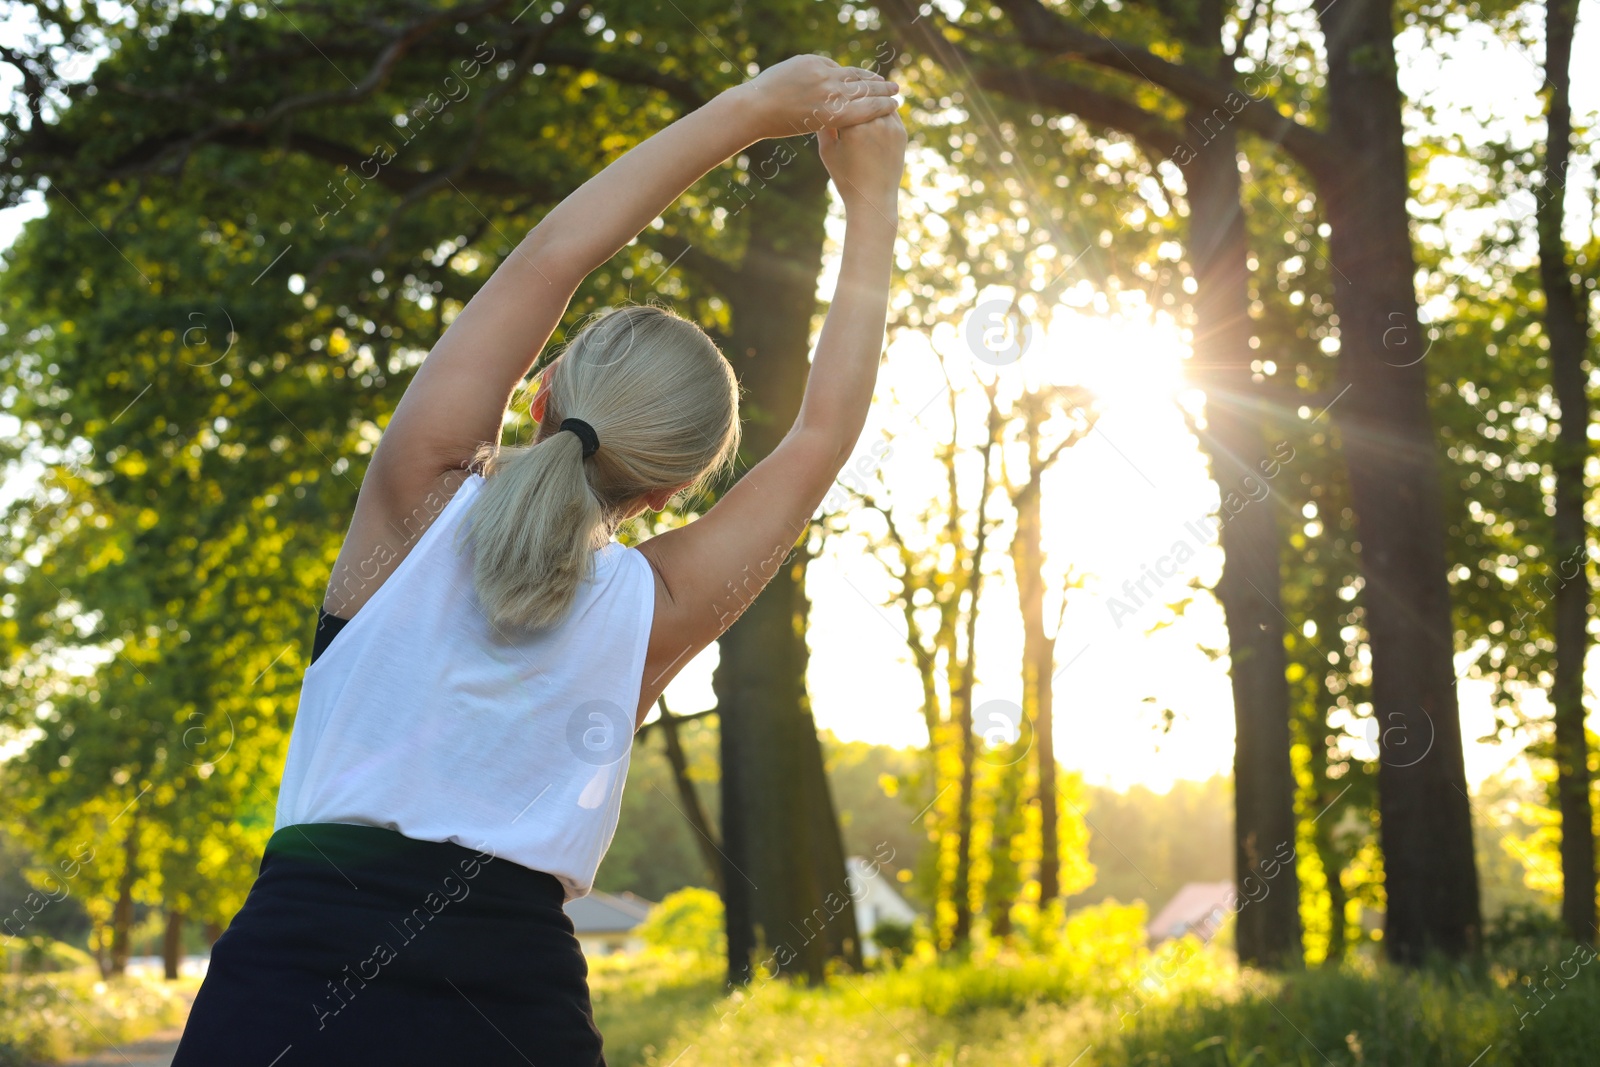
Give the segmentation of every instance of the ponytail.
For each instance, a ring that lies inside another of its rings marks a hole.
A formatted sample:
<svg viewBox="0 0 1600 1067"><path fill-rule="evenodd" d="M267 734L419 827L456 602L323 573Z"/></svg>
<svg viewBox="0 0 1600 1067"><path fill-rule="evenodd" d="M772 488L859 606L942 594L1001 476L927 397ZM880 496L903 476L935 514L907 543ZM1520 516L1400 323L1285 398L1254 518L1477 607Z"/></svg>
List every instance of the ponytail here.
<svg viewBox="0 0 1600 1067"><path fill-rule="evenodd" d="M589 576L595 550L608 539L602 506L588 483L580 438L571 433L555 433L529 446L481 446L474 460L487 480L461 530L474 530L474 581L482 605L495 630L538 629L554 624L571 608L581 582Z"/></svg>
<svg viewBox="0 0 1600 1067"><path fill-rule="evenodd" d="M474 582L480 605L497 632L543 629L568 615L594 564L594 552L609 541L621 519L649 493L680 486L697 487L733 462L739 443L738 386L731 367L701 328L660 307L637 305L601 311L545 370L546 396L539 436L531 446L481 445L471 464L486 478L457 536L472 535ZM556 430L565 417L580 417L595 430L602 444L586 459L583 440L575 433Z"/></svg>

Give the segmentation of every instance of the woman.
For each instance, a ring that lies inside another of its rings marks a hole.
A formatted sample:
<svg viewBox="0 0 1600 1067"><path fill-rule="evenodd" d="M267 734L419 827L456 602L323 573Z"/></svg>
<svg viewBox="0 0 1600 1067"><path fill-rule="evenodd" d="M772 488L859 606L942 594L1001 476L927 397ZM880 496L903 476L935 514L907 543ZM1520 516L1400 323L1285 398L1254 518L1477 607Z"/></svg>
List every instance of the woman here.
<svg viewBox="0 0 1600 1067"><path fill-rule="evenodd" d="M275 827L247 902L216 945L174 1066L374 1063L604 1065L579 946L561 905L588 892L615 826L634 731L673 676L732 623L801 534L856 442L870 404L882 345L905 140L890 81L816 56L796 56L731 90L634 148L572 194L533 229L460 313L413 377L371 463L322 608L280 789ZM586 325L541 376L530 410L540 429L530 448L498 448L503 411L587 274L611 258L703 174L756 141L819 129L820 152L848 213L841 271L796 422L786 438L697 521L626 548L612 538L620 521L667 502L731 464L739 438L737 383L727 362L700 328L657 307L616 308Z"/></svg>

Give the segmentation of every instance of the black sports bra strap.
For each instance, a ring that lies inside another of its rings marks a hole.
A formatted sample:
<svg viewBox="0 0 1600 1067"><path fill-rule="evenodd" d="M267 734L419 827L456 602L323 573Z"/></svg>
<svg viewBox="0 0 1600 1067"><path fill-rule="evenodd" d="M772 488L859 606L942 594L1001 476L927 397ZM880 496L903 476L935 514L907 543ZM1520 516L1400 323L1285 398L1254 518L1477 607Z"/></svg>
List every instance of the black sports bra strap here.
<svg viewBox="0 0 1600 1067"><path fill-rule="evenodd" d="M349 621L329 613L319 605L317 624L314 637L311 659L310 663L315 663L317 659L326 649L335 637Z"/></svg>

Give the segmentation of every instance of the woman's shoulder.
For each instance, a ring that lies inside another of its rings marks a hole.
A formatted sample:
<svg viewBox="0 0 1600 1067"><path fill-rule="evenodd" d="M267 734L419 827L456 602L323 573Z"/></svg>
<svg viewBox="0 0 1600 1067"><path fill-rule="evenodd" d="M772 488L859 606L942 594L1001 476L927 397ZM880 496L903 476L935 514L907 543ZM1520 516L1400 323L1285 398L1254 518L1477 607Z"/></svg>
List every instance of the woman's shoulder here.
<svg viewBox="0 0 1600 1067"><path fill-rule="evenodd" d="M657 568L647 549L648 539L631 543L613 539L599 549L596 556L596 574L604 572L611 575L628 574L641 586L648 583L653 590L657 580Z"/></svg>
<svg viewBox="0 0 1600 1067"><path fill-rule="evenodd" d="M646 554L642 552L637 544L633 544L616 539L612 539L596 550L595 559L600 566L630 565L637 566L641 564L649 566Z"/></svg>

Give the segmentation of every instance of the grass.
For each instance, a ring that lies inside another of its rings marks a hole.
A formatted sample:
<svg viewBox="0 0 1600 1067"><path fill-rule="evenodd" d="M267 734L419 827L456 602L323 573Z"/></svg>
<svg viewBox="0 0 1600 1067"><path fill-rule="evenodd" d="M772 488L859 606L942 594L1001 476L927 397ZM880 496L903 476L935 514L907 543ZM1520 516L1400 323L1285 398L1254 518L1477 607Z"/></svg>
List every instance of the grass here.
<svg viewBox="0 0 1600 1067"><path fill-rule="evenodd" d="M1221 996L1181 990L1150 1010L1137 1013L1105 1038L1103 1063L1239 1065L1249 1064L1384 1064L1455 1067L1496 1062L1490 1056L1504 1040L1509 1017L1498 991L1449 974L1415 974L1386 969L1373 973L1349 969L1311 972L1286 979L1244 974Z"/></svg>
<svg viewBox="0 0 1600 1067"><path fill-rule="evenodd" d="M616 956L591 959L589 983L596 1020L604 1039L605 1056L610 1067L649 1063L661 1051L672 1046L673 1034L681 1028L692 1028L710 1023L721 1009L724 970L721 961L691 954L650 952L634 956Z"/></svg>
<svg viewBox="0 0 1600 1067"><path fill-rule="evenodd" d="M1080 938L1048 954L983 953L956 961L924 953L897 969L834 975L820 987L764 978L728 997L722 994L720 961L685 953L654 952L592 960L589 984L611 1067L954 1067L968 1064L1003 1067L1570 1067L1600 1063L1600 961L1585 962L1557 944L1479 968L1395 969L1359 958L1345 966L1280 975L1238 970L1225 950L1188 945L1163 953ZM99 984L91 973L34 976L0 983L0 1067L30 1059L48 1062L94 1047L131 1040L181 1017L185 990L149 978Z"/></svg>
<svg viewBox="0 0 1600 1067"><path fill-rule="evenodd" d="M1575 1067L1600 1062L1600 979L1583 972L1539 1002L1518 994L1503 974L1444 969L1409 971L1363 962L1283 976L1234 969L1224 954L1206 950L1164 980L1149 966L1088 968L1058 960L988 958L952 963L916 963L901 971L835 976L822 988L759 979L745 992L721 999L716 969L683 964L618 967L597 979L597 1002L611 1067L799 1067L803 1065L925 1067L979 1064L1001 1067L1227 1067L1389 1065L1396 1067Z"/></svg>
<svg viewBox="0 0 1600 1067"><path fill-rule="evenodd" d="M32 1063L52 1063L95 1050L132 1041L182 1021L199 979L186 979L173 983L145 976L126 977L103 983L93 970L32 975L0 977L0 1067Z"/></svg>

